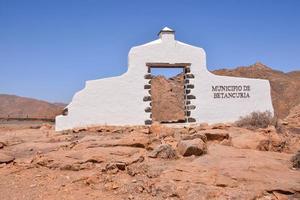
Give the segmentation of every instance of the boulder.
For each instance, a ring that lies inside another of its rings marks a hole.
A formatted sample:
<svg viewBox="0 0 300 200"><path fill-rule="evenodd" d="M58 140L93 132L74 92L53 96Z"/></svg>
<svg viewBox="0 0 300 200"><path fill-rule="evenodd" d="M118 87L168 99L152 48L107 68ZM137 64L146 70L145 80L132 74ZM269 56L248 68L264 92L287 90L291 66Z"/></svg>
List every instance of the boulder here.
<svg viewBox="0 0 300 200"><path fill-rule="evenodd" d="M269 139L267 137L260 133L254 132L252 132L248 130L242 130L241 132L234 134L236 135L232 134L231 133L232 139L231 138L232 146L236 148L247 149L259 149L263 150L264 149L263 145L264 146L268 145L268 142L265 142ZM269 148L267 147L265 148L267 148L266 150Z"/></svg>
<svg viewBox="0 0 300 200"><path fill-rule="evenodd" d="M205 142L207 141L207 138L205 134L201 133L197 133L190 135L186 135L182 136L182 140L192 140L198 138Z"/></svg>
<svg viewBox="0 0 300 200"><path fill-rule="evenodd" d="M287 147L286 140L279 136L276 132L275 128L272 126L269 127L260 131L258 134L260 133L264 135L267 138L263 140L262 140L257 147L258 150L267 151L271 151L280 152L284 151Z"/></svg>
<svg viewBox="0 0 300 200"><path fill-rule="evenodd" d="M285 151L288 147L287 140L282 137L271 129L263 129L256 131L252 131L241 129L239 130L241 131L230 135L232 136L231 141L233 147L244 149L253 149L263 151L270 151L281 152Z"/></svg>
<svg viewBox="0 0 300 200"><path fill-rule="evenodd" d="M201 140L202 139L197 138L196 139L190 140L181 140L177 145L177 149L179 153L183 156L189 156L194 155L199 156L204 154L207 152L207 148L206 143Z"/></svg>
<svg viewBox="0 0 300 200"><path fill-rule="evenodd" d="M13 161L14 161L15 158L12 156L10 156L6 154L0 152L0 164L4 164L3 163L7 164Z"/></svg>
<svg viewBox="0 0 300 200"><path fill-rule="evenodd" d="M216 129L210 129L212 130L207 130L199 132L198 133L204 134L207 138L208 141L221 141L225 139L229 139L229 135L228 131L224 130Z"/></svg>
<svg viewBox="0 0 300 200"><path fill-rule="evenodd" d="M162 144L158 146L148 155L148 156L152 158L157 158L168 159L172 159L177 158L177 156L176 152L172 147L170 144Z"/></svg>
<svg viewBox="0 0 300 200"><path fill-rule="evenodd" d="M282 138L275 132L271 132L269 137L270 143L271 145L269 150L277 152L282 152L286 147L286 141Z"/></svg>
<svg viewBox="0 0 300 200"><path fill-rule="evenodd" d="M127 137L124 137L119 140L112 141L114 147L115 146L126 146L142 148L147 148L151 142L149 135L148 135L141 133L131 133L130 135L129 133Z"/></svg>

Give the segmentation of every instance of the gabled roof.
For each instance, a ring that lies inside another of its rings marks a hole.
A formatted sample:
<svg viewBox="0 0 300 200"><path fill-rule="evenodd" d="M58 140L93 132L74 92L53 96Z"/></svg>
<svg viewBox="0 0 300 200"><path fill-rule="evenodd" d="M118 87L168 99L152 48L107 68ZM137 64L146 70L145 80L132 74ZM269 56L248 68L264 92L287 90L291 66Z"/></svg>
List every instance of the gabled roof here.
<svg viewBox="0 0 300 200"><path fill-rule="evenodd" d="M160 31L158 34L158 35L163 32L175 33L175 31L168 27L165 27L161 30Z"/></svg>

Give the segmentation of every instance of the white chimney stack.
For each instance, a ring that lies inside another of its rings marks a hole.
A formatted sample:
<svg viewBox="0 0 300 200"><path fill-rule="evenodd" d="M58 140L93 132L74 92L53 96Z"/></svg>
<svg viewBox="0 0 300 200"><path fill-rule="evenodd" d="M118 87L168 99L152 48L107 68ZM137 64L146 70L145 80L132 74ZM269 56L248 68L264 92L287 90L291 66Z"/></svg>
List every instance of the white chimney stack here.
<svg viewBox="0 0 300 200"><path fill-rule="evenodd" d="M164 41L171 41L175 40L175 31L167 27L166 27L162 29L158 34L161 40Z"/></svg>

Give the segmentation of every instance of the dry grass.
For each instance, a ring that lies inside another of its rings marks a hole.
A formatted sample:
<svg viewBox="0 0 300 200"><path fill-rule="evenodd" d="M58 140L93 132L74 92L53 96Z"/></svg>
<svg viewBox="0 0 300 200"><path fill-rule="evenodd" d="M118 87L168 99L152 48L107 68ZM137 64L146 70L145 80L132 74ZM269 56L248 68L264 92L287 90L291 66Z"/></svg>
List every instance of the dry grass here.
<svg viewBox="0 0 300 200"><path fill-rule="evenodd" d="M275 119L270 111L267 111L263 112L253 112L246 116L242 117L237 121L235 123L236 126L245 128L253 130L260 128L266 128L270 125L275 125L276 120Z"/></svg>

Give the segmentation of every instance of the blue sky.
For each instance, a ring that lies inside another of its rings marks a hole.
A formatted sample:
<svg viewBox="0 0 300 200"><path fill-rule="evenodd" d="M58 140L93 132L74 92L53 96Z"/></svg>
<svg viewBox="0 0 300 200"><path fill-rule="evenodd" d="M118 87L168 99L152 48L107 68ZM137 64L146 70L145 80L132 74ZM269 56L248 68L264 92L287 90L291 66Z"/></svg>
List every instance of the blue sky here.
<svg viewBox="0 0 300 200"><path fill-rule="evenodd" d="M125 72L127 68L127 57L129 49L134 46L148 42L157 38L157 33L163 26L168 26L176 30L176 38L181 41L204 48L207 55L207 63L209 70L249 65L259 61L275 69L285 71L300 70L300 1L296 0L209 0L205 1L197 0L193 1L155 0L148 1L138 0L115 1L95 0L0 0L0 93L5 93L36 98L54 102L69 102L75 92L83 88L86 80L119 75Z"/></svg>

